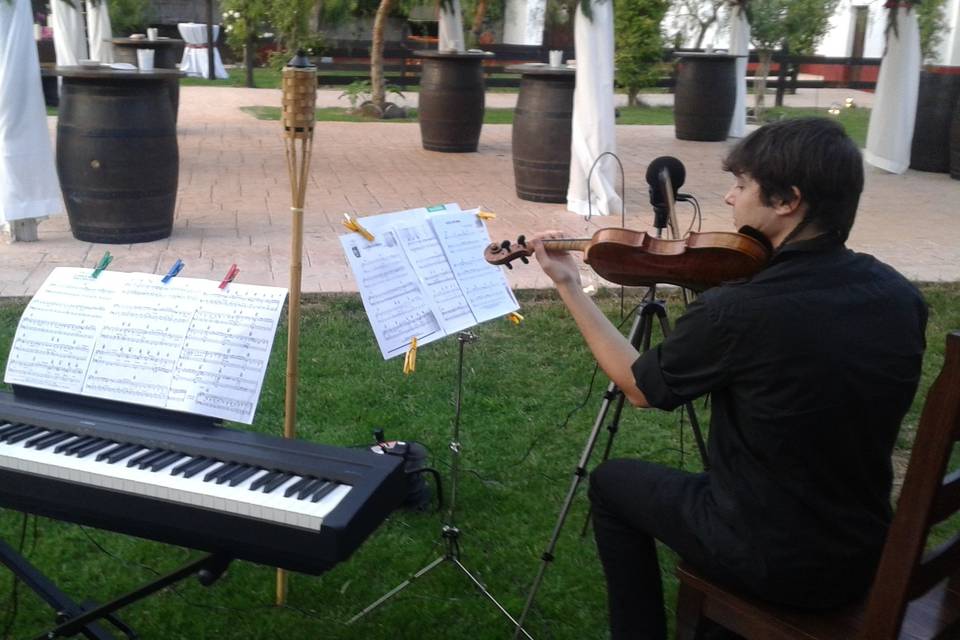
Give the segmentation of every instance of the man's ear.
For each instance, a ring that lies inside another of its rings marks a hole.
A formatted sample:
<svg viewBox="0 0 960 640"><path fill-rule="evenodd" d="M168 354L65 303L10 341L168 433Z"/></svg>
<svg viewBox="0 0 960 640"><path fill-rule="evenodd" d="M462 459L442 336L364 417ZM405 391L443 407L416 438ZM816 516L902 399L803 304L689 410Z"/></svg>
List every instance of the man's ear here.
<svg viewBox="0 0 960 640"><path fill-rule="evenodd" d="M801 210L805 205L799 188L795 186L791 186L791 191L793 195L792 200L781 200L773 205L774 211L776 215L785 216L789 216L794 214Z"/></svg>

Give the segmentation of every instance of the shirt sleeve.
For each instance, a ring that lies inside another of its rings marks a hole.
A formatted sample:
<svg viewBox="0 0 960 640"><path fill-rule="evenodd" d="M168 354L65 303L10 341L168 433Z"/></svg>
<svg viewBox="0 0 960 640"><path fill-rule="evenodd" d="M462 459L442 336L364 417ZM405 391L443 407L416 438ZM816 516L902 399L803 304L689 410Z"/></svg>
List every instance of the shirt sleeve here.
<svg viewBox="0 0 960 640"><path fill-rule="evenodd" d="M662 409L671 410L686 402L697 398L725 384L730 367L725 363L727 344L708 304L702 297L689 306L685 314L679 319L670 335L658 345L644 353L636 360L632 367L637 386L644 394L651 406Z"/></svg>

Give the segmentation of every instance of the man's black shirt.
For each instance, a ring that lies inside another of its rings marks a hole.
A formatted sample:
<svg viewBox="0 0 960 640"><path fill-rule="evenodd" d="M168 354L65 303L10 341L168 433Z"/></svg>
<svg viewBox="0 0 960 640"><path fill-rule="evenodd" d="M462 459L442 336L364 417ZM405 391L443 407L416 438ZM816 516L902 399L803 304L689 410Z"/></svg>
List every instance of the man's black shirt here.
<svg viewBox="0 0 960 640"><path fill-rule="evenodd" d="M671 409L710 392L712 412L708 446L711 468L700 491L679 507L709 554L741 583L774 601L807 606L828 606L860 595L872 578L890 520L891 454L900 425L917 388L925 342L926 306L916 288L894 270L870 256L852 252L835 239L825 236L785 246L765 269L747 281L725 285L705 292L689 307L668 339L641 356L634 365L635 380L653 407Z"/></svg>

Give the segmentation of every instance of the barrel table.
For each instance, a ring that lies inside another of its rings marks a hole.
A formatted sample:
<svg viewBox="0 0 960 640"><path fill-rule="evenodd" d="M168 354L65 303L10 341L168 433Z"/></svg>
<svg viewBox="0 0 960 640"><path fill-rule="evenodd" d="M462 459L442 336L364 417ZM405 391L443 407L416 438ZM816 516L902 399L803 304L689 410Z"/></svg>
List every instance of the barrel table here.
<svg viewBox="0 0 960 640"><path fill-rule="evenodd" d="M573 97L575 86L575 69L566 65L554 67L540 62L507 66L507 71L521 74L521 82L512 128L512 153L517 197L528 201L557 203L566 202L570 170Z"/></svg>
<svg viewBox="0 0 960 640"><path fill-rule="evenodd" d="M418 113L423 149L434 151L456 153L477 151L483 121L485 100L485 86L481 62L494 56L488 52L445 52L433 50L414 51L415 56L422 59Z"/></svg>
<svg viewBox="0 0 960 640"><path fill-rule="evenodd" d="M154 66L158 69L178 69L183 53L185 43L182 39L166 38L159 38L155 40L130 38L113 38L112 42L114 46L114 58L116 62L125 62L138 66L137 49L154 49ZM179 77L169 80L168 87L176 116L178 112L179 94Z"/></svg>
<svg viewBox="0 0 960 640"><path fill-rule="evenodd" d="M73 237L90 242L122 244L152 241L168 237L172 230L178 180L179 160L175 117L168 91L169 81L183 75L177 70L160 69L148 72L79 67L56 67L56 73L63 78L56 141L56 164Z"/></svg>
<svg viewBox="0 0 960 640"><path fill-rule="evenodd" d="M709 53L676 53L678 60L674 102L675 134L677 139L703 141L721 141L727 138L736 101L736 55Z"/></svg>
<svg viewBox="0 0 960 640"><path fill-rule="evenodd" d="M955 109L960 95L960 67L938 66L928 66L921 71L920 76L915 123L911 147L910 168L915 170L945 173L950 172L950 132Z"/></svg>

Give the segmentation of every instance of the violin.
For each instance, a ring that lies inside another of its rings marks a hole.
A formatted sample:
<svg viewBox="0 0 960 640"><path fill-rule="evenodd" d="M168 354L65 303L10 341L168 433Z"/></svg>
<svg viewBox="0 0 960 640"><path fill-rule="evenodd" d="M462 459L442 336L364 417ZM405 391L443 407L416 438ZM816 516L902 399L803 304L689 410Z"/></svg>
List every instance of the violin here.
<svg viewBox="0 0 960 640"><path fill-rule="evenodd" d="M670 284L697 291L701 291L727 281L747 278L760 270L770 258L773 249L762 233L745 226L738 232L691 232L684 239L672 240L657 238L642 232L621 228L607 228L598 230L591 238L543 240L544 245L551 249L583 252L585 262L601 277L616 284L628 286L652 286L656 284ZM511 263L518 258L526 264L528 257L534 253L533 248L527 245L523 235L515 243L505 241L489 245L483 254L490 264L512 267Z"/></svg>

